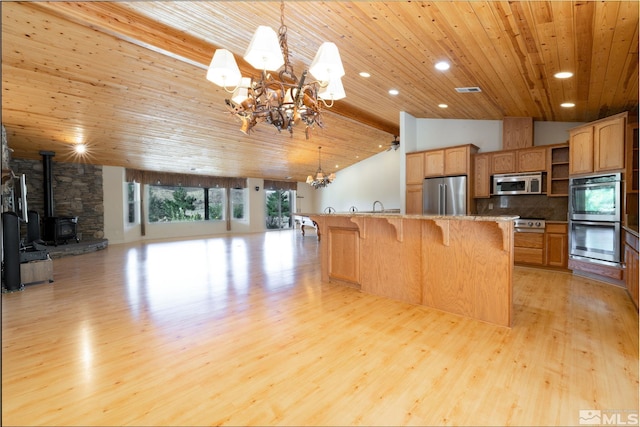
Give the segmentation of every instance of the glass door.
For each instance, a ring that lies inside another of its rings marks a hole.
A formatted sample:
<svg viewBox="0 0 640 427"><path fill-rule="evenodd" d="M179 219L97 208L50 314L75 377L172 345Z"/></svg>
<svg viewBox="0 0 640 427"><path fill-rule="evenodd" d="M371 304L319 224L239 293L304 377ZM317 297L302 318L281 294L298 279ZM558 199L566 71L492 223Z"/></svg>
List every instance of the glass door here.
<svg viewBox="0 0 640 427"><path fill-rule="evenodd" d="M275 229L289 229L293 228L293 222L291 201L295 199L291 190L266 190L266 227L268 230Z"/></svg>

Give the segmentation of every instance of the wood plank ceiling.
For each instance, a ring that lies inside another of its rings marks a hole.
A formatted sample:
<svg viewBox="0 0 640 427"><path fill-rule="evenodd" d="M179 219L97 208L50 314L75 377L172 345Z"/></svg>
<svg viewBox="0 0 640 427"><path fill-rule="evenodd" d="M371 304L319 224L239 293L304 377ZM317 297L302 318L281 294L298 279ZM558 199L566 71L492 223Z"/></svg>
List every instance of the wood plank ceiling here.
<svg viewBox="0 0 640 427"><path fill-rule="evenodd" d="M280 2L181 1L133 2L2 2L2 117L15 158L39 158L39 150L56 151L55 160L85 162L141 169L223 176L302 180L317 168L317 147L321 145L324 171L338 170L387 149L399 127L399 111L405 111L416 117L501 120L504 116L525 116L544 121L589 121L638 107L638 3L634 1L456 1L452 2L386 1L285 1L285 16L291 60L298 76L309 65L322 41L333 41L338 45L346 71L343 83L348 97L323 110L324 129L315 128L309 141L302 128L296 128L292 137L264 123L248 136L224 107L225 91L205 79L206 69L216 48L223 47L233 51L245 76L259 74L241 59L258 24L280 27ZM83 141L90 149L84 158L73 157L72 145ZM452 69L442 73L433 68L438 60L449 60ZM455 87L480 86L482 93L457 93ZM574 77L563 81L552 77L557 71L573 71ZM575 109L560 108L564 101L575 102ZM370 79L358 76L361 70L371 73ZM395 97L386 93L393 88L401 92Z"/></svg>

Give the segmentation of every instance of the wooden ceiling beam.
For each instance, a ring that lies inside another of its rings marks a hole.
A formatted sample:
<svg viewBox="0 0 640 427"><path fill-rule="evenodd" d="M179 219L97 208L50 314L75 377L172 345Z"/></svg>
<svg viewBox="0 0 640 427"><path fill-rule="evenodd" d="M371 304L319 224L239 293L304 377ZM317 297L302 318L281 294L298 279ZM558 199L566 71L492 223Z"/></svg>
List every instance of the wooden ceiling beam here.
<svg viewBox="0 0 640 427"><path fill-rule="evenodd" d="M220 47L204 41L127 9L116 2L34 2L29 5L70 21L85 26L128 42L206 70L216 49ZM399 125L381 120L369 112L350 106L348 102L340 101L331 108L331 112L352 120L363 125L394 135L399 135ZM236 58L239 67L244 76L254 74L256 70L241 58Z"/></svg>

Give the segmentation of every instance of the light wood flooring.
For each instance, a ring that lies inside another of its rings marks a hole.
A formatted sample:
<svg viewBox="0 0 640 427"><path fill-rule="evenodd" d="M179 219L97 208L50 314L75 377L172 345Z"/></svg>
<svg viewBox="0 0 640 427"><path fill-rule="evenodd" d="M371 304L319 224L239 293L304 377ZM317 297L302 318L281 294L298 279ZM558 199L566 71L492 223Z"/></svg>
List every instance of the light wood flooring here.
<svg viewBox="0 0 640 427"><path fill-rule="evenodd" d="M514 323L510 329L362 293L355 289L320 281L319 244L314 235L287 230L253 235L113 245L102 251L54 260L54 282L30 285L23 291L2 295L2 425L299 425L579 425L581 410L597 411L626 422L638 414L638 314L624 289L571 274L516 267L514 277Z"/></svg>

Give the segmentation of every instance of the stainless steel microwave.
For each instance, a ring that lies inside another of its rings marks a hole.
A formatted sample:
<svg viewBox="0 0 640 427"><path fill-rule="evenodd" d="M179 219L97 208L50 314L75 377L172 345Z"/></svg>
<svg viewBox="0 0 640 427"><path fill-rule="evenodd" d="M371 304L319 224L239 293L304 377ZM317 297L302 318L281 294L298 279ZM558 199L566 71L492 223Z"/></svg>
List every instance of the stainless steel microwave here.
<svg viewBox="0 0 640 427"><path fill-rule="evenodd" d="M542 194L542 173L523 173L521 174L509 174L493 175L493 194L498 195L510 195L533 194Z"/></svg>

